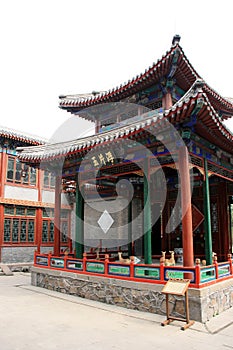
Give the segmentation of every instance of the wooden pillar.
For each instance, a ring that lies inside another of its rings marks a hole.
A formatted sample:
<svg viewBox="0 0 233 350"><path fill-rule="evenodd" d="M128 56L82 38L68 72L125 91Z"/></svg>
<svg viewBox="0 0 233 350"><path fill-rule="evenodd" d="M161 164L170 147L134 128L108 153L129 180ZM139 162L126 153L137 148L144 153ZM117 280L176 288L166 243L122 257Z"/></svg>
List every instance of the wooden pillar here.
<svg viewBox="0 0 233 350"><path fill-rule="evenodd" d="M181 186L181 196L182 218L182 231L183 253L183 266L194 266L193 240L192 225L192 216L191 199L190 176L188 155L188 151L185 145L179 148L179 166Z"/></svg>
<svg viewBox="0 0 233 350"><path fill-rule="evenodd" d="M205 176L204 182L204 186L203 190L204 194L204 214L205 218L204 218L205 238L205 254L207 266L212 264L212 240L211 219L210 198L209 186L208 167L207 159L205 157L204 160L204 178Z"/></svg>
<svg viewBox="0 0 233 350"><path fill-rule="evenodd" d="M84 248L84 200L82 194L80 190L78 181L78 177L77 176L76 185L76 216L75 235L75 244L76 258L82 259L83 258Z"/></svg>
<svg viewBox="0 0 233 350"><path fill-rule="evenodd" d="M6 149L2 148L2 152L0 153L1 157L0 178L0 197L4 198L4 190L6 178L7 164L7 158Z"/></svg>
<svg viewBox="0 0 233 350"><path fill-rule="evenodd" d="M56 176L55 183L55 201L54 220L54 255L59 256L60 256L60 221L61 203L61 184L62 184L61 180L62 180L61 176Z"/></svg>
<svg viewBox="0 0 233 350"><path fill-rule="evenodd" d="M144 256L145 264L152 264L152 257L151 236L151 230L152 232L151 223L151 207L150 180L150 174L149 159L145 159L144 164Z"/></svg>
<svg viewBox="0 0 233 350"><path fill-rule="evenodd" d="M6 148L5 150L2 146L2 151L0 154L1 158L0 159L0 165L1 163L0 170L0 197L3 198L4 198L4 194L6 175L7 163L7 159ZM2 247L4 235L4 206L2 203L0 206L0 249L0 263L2 260Z"/></svg>
<svg viewBox="0 0 233 350"><path fill-rule="evenodd" d="M0 230L0 263L2 260L2 248L4 236L4 205L2 204L0 204L0 223L1 221Z"/></svg>
<svg viewBox="0 0 233 350"><path fill-rule="evenodd" d="M131 199L128 205L128 255L131 256L132 256L133 252L133 248L132 250L133 245L132 238L133 240L132 233L132 201Z"/></svg>
<svg viewBox="0 0 233 350"><path fill-rule="evenodd" d="M37 252L40 252L40 250L42 239L42 208L37 208L36 211L36 229L35 242L37 246ZM42 195L42 171L43 170L39 169L37 171L37 182L38 198L38 202L43 202Z"/></svg>

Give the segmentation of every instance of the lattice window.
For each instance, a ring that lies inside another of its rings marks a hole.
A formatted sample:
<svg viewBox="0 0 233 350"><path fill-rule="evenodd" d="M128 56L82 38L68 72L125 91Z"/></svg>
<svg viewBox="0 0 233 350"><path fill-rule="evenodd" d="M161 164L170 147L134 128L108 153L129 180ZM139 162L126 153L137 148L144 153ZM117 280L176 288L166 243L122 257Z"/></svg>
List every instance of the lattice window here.
<svg viewBox="0 0 233 350"><path fill-rule="evenodd" d="M11 219L5 219L4 222L4 242L10 242L11 240Z"/></svg>
<svg viewBox="0 0 233 350"><path fill-rule="evenodd" d="M52 218L54 217L54 209L52 208L44 208L43 210L43 214L41 215L45 218L53 217Z"/></svg>
<svg viewBox="0 0 233 350"><path fill-rule="evenodd" d="M13 219L12 234L12 242L18 242L19 230L19 219Z"/></svg>
<svg viewBox="0 0 233 350"><path fill-rule="evenodd" d="M36 209L34 208L30 208L22 206L5 206L4 211L4 243L10 243L8 242L17 243L23 243L34 242L35 219ZM35 218L29 219L28 215Z"/></svg>
<svg viewBox="0 0 233 350"><path fill-rule="evenodd" d="M34 208L27 208L27 216L35 216L36 212L36 209Z"/></svg>
<svg viewBox="0 0 233 350"><path fill-rule="evenodd" d="M52 208L44 208L43 210L42 237L42 243L50 243L54 242L54 209ZM69 229L69 211L64 209L62 209L60 215L60 231L61 235L60 238L61 242L66 243L67 241Z"/></svg>
<svg viewBox="0 0 233 350"><path fill-rule="evenodd" d="M52 221L50 221L49 226L50 237L49 241L52 242L54 241L54 222Z"/></svg>
<svg viewBox="0 0 233 350"><path fill-rule="evenodd" d="M20 236L20 242L26 242L27 226L27 221L25 220L21 220Z"/></svg>
<svg viewBox="0 0 233 350"><path fill-rule="evenodd" d="M48 226L48 221L43 220L42 229L42 242L48 242L49 233Z"/></svg>
<svg viewBox="0 0 233 350"><path fill-rule="evenodd" d="M29 220L28 225L28 242L34 242L34 232L35 224L34 220Z"/></svg>
<svg viewBox="0 0 233 350"><path fill-rule="evenodd" d="M15 208L12 206L5 206L4 211L5 214L8 215L14 215L15 211Z"/></svg>
<svg viewBox="0 0 233 350"><path fill-rule="evenodd" d="M27 208L23 207L19 207L21 206L17 207L16 208L16 215L20 215L24 216L25 214L25 209Z"/></svg>
<svg viewBox="0 0 233 350"><path fill-rule="evenodd" d="M55 186L55 176L53 175L49 172L45 170L43 176L43 187L46 188L54 188Z"/></svg>
<svg viewBox="0 0 233 350"><path fill-rule="evenodd" d="M48 220L43 220L42 227L42 242L47 243L55 242L54 241L54 223L53 219L46 219Z"/></svg>

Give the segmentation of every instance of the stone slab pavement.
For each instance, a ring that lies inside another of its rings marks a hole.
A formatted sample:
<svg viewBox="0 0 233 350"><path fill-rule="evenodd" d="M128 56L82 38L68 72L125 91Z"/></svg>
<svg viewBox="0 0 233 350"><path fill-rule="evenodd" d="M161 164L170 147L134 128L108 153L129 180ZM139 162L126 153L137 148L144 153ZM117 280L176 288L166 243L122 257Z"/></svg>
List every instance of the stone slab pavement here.
<svg viewBox="0 0 233 350"><path fill-rule="evenodd" d="M204 324L196 322L188 329L182 332L181 328L186 322L176 321L162 328L161 322L165 320L166 316L159 315L130 310L115 306L105 304L32 286L30 282L30 273L17 272L12 276L0 276L0 350L62 350L66 349L73 350L102 350L106 349L125 350L139 350L150 349L177 350L182 348L192 350L200 349L209 350L225 350L233 349L233 307Z"/></svg>

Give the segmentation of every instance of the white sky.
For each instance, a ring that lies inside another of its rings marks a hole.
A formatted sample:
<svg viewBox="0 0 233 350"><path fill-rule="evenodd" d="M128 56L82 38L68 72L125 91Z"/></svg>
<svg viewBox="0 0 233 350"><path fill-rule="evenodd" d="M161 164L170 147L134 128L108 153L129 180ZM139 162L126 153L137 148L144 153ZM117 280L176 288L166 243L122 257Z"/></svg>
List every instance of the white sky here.
<svg viewBox="0 0 233 350"><path fill-rule="evenodd" d="M232 68L233 58L232 22L233 0L197 0L193 1L173 0L158 1L154 0L120 0L116 1L104 0L55 0L2 0L0 4L0 36L1 42L0 67L1 125L49 138L72 115L58 108L60 94L86 93L95 90L107 90L123 83L134 76L141 73L170 49L173 36L178 33L181 37L181 45L187 57L196 70L208 84L223 96L233 97L233 72ZM82 120L77 130L77 138L81 131L90 126ZM233 132L233 119L228 125Z"/></svg>

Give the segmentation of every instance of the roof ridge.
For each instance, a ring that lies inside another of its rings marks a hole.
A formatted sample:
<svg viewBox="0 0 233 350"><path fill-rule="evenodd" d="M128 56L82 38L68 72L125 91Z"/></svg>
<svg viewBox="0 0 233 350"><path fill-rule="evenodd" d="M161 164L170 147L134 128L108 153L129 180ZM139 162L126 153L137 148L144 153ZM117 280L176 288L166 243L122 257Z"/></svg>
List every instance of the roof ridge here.
<svg viewBox="0 0 233 350"><path fill-rule="evenodd" d="M172 45L170 49L165 52L156 62L154 61L151 66L145 69L142 73L138 74L130 79L119 86L117 86L105 91L100 91L100 92L96 94L90 93L85 94L61 95L59 97L61 101L60 102L60 106L62 106L62 101L68 100L75 101L79 103L84 103L82 104L89 102L94 99L95 100L96 100L102 97L108 96L109 94L111 95L114 93L118 93L128 86L139 80L144 78L147 74L147 77L159 64L163 62L164 59L171 55L175 51L177 47L182 50L178 42L177 44ZM86 98L87 99L84 98L79 100L75 99L75 96L80 96L91 95Z"/></svg>
<svg viewBox="0 0 233 350"><path fill-rule="evenodd" d="M37 135L32 134L25 132L12 128L7 127L0 125L0 134L9 134L9 136L18 138L27 139L28 141L32 141L40 143L46 143L47 141L48 140Z"/></svg>

